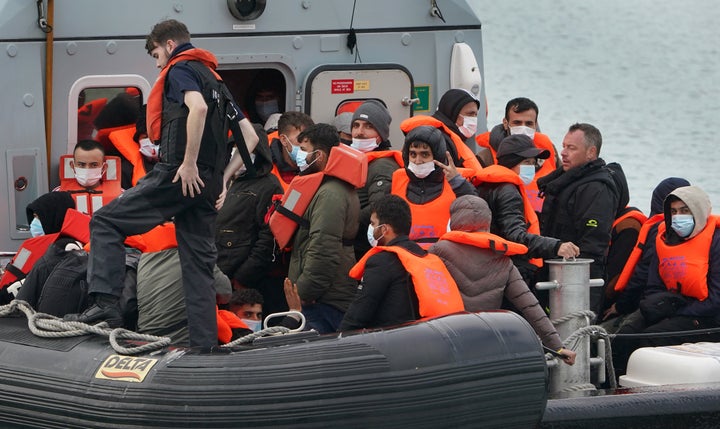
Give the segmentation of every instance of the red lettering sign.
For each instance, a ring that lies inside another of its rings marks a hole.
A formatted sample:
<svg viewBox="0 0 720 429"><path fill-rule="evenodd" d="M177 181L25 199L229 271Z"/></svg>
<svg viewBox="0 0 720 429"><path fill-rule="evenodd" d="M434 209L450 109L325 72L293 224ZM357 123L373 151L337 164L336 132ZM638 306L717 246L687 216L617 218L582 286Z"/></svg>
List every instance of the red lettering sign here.
<svg viewBox="0 0 720 429"><path fill-rule="evenodd" d="M354 92L354 79L338 79L331 81L331 94L350 94Z"/></svg>

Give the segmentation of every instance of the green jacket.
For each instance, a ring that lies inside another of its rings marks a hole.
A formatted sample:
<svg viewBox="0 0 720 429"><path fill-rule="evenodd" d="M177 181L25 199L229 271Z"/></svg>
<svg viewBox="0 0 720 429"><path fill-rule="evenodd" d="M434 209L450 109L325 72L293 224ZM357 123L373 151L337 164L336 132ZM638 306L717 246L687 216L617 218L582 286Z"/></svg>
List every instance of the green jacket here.
<svg viewBox="0 0 720 429"><path fill-rule="evenodd" d="M338 179L326 176L302 217L309 222L309 227L299 227L294 238L288 276L298 287L298 293L303 301L324 303L345 311L353 299L358 283L347 274L356 261L352 245L358 229L359 201L356 191L352 186Z"/></svg>

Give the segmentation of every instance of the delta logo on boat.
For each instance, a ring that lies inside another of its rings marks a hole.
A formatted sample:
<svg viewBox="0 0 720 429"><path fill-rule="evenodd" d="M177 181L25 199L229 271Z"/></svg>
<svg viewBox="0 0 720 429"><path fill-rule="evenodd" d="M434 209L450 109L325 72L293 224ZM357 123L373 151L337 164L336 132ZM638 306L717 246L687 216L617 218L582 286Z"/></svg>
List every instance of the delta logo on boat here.
<svg viewBox="0 0 720 429"><path fill-rule="evenodd" d="M117 355L110 355L101 365L95 375L95 378L131 382L142 382L145 378L153 366L157 363L157 359L136 357Z"/></svg>

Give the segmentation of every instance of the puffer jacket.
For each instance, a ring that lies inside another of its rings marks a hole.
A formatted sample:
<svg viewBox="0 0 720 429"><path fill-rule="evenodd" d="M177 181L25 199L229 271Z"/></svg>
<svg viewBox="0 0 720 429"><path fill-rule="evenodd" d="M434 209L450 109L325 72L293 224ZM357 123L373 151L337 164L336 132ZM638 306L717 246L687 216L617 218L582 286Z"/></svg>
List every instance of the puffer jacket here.
<svg viewBox="0 0 720 429"><path fill-rule="evenodd" d="M526 285L517 269L509 258L491 250L445 240L441 240L430 247L429 252L435 254L442 259L457 284L467 311L483 311L500 309L504 297L517 308L531 325L544 344L554 350L563 347L561 339L535 297Z"/></svg>
<svg viewBox="0 0 720 429"><path fill-rule="evenodd" d="M309 227L299 227L294 237L288 277L298 286L298 292L302 301L324 303L345 312L354 297L358 283L347 275L356 261L352 244L358 230L359 200L356 191L351 185L334 177L326 176L302 217L309 222Z"/></svg>

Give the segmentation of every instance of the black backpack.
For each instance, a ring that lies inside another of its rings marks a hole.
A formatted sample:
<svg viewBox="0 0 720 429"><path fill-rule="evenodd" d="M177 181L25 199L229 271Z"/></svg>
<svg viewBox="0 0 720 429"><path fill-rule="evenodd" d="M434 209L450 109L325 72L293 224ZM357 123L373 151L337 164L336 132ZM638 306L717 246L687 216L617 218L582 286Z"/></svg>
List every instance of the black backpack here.
<svg viewBox="0 0 720 429"><path fill-rule="evenodd" d="M87 299L88 287L87 282L88 254L81 250L70 250L65 253L54 267L45 281L36 306L36 311L61 317L69 313L79 313L85 310L88 304Z"/></svg>

